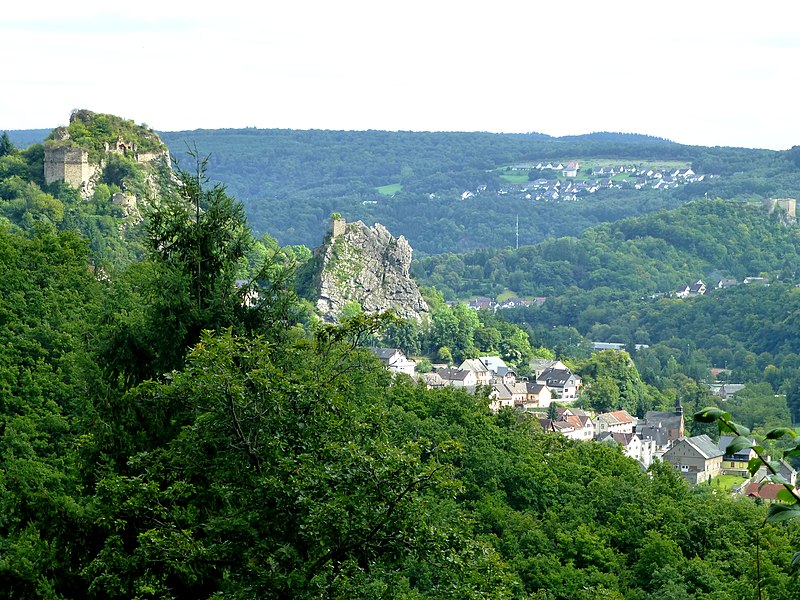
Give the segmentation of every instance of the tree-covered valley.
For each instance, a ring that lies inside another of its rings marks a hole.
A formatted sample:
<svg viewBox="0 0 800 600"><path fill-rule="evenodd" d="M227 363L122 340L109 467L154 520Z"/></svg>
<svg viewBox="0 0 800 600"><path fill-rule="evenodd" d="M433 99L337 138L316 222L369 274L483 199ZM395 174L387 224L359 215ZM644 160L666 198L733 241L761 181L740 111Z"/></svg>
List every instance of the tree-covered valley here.
<svg viewBox="0 0 800 600"><path fill-rule="evenodd" d="M510 410L489 412L487 392L427 388L408 379L392 378L367 345L388 342L435 362L446 347L453 360L495 351L522 367L534 356L561 357L590 382L613 378L618 394L609 401L640 411L683 403L688 415L716 402L706 385L712 365L753 386L724 407L775 454L790 446L767 437L766 428L790 424L790 410L800 407L796 225L763 209L763 198L792 196L797 175L791 153L686 147L650 138L551 139L530 135L244 131L162 133L162 139L181 157L177 171L146 176L129 154L114 155L89 196L65 184L44 182L42 145L17 148L7 135L0 144L0 386L0 595L10 598L430 598L651 599L796 598L800 519L766 519L767 507L708 486L689 487L671 466L657 462L646 471L613 446L543 433L536 418ZM430 322L415 324L355 311L337 325L323 324L295 289L295 274L320 239L334 210L352 219L377 220L423 249L414 270L432 306ZM463 191L509 183L498 168L526 161L590 157L617 161L679 161L720 178L665 190L601 190L589 200L544 203L460 198ZM445 301L506 292L547 297L542 305L490 313ZM764 276L770 286L742 284L686 299L670 295L683 282ZM96 117L80 133L111 145L130 122ZM591 354L588 340L628 343L633 364L618 360L624 353ZM125 192L147 198L134 218L112 200ZM530 237L513 250L516 212ZM687 419L687 428L716 435L711 426ZM403 188L388 197L375 188L399 183ZM197 154L175 150L186 139Z"/></svg>

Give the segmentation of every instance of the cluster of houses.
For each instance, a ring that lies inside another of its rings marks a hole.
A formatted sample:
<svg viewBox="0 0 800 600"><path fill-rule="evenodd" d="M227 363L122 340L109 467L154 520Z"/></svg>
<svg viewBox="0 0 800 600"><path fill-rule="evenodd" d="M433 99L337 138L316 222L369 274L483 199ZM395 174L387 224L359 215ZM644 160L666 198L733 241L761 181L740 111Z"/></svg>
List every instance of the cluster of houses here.
<svg viewBox="0 0 800 600"><path fill-rule="evenodd" d="M480 386L489 387L490 409L495 412L505 407L512 407L525 412L535 413L544 432L557 433L571 439L582 441L592 440L613 445L646 468L655 460L661 460L672 465L683 478L695 485L709 482L720 475L729 474L749 478L749 461L756 456L750 448L731 453L727 450L733 438L722 436L717 443L706 435L686 437L683 411L680 401L673 411L648 411L643 418L637 418L622 410L596 414L572 406L579 395L582 384L581 379L560 361L537 359L530 362L531 377L518 378L514 369L497 356L487 356L466 360L457 367L440 366L431 373L414 374L415 362L409 359L398 349L372 349L391 372L405 374L418 379L430 388L453 386L473 392ZM770 482L764 468L744 483L733 491L768 502L774 502L782 485ZM777 463L782 477L796 486L797 473L789 464L782 460Z"/></svg>
<svg viewBox="0 0 800 600"><path fill-rule="evenodd" d="M702 280L698 280L693 283L680 286L673 294L679 298L686 298L703 295L709 290L706 285ZM749 285L756 285L769 286L769 281L766 277L751 276L743 278L742 284ZM739 281L733 278L724 278L718 280L715 287L719 289L731 287L739 285Z"/></svg>
<svg viewBox="0 0 800 600"><path fill-rule="evenodd" d="M509 171L526 171L539 170L543 176L519 186L508 186L498 189L497 194L502 196L512 193L522 193L526 199L542 201L556 201L577 200L579 197L594 193L602 189L669 189L705 180L707 175L695 173L692 169L646 168L629 165L596 166L588 170L588 179L576 179L580 170L580 164L576 161L563 162L543 162L510 166ZM463 200L485 191L485 185L475 193L468 191L461 195ZM547 171L560 173L564 179L544 176Z"/></svg>
<svg viewBox="0 0 800 600"><path fill-rule="evenodd" d="M531 366L532 370L531 377L519 378L515 370L497 356L486 356L466 360L457 367L448 367L442 366L432 372L419 375L429 388L452 386L465 388L469 391L473 391L479 386L489 387L490 409L496 411L505 407L510 407L525 411L531 411L548 408L553 402L566 403L574 402L578 396L582 380L560 361L532 361Z"/></svg>
<svg viewBox="0 0 800 600"><path fill-rule="evenodd" d="M484 297L479 297L466 302L467 307L476 310L485 310L493 312L500 310L532 306L540 306L546 301L546 297L537 297L531 300L514 297L508 298L502 301L498 301L492 298Z"/></svg>
<svg viewBox="0 0 800 600"><path fill-rule="evenodd" d="M404 374L421 381L430 388L451 386L463 388L473 393L480 385L490 388L491 409L496 411L506 406L528 411L547 408L555 401L567 404L574 402L578 397L582 380L560 361L534 360L530 363L531 377L518 377L514 368L508 365L498 356L486 356L465 360L457 368L438 364L432 372L419 374L415 372L416 363L397 348L373 348L372 350L390 372Z"/></svg>

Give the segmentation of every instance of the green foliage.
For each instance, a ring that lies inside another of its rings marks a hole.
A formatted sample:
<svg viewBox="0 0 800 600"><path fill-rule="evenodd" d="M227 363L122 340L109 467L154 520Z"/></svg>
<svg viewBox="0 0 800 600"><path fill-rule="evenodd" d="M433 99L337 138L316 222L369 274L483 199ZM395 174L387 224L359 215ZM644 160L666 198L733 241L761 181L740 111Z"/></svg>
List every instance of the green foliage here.
<svg viewBox="0 0 800 600"><path fill-rule="evenodd" d="M8 135L7 131L5 130L0 138L0 158L10 154L14 152L15 148Z"/></svg>
<svg viewBox="0 0 800 600"><path fill-rule="evenodd" d="M91 162L100 163L100 158L104 156L107 148L116 149L119 139L129 145L131 150L126 149L124 153L135 152L151 152L163 148L156 133L145 125L137 125L132 121L108 114L96 113L86 110L74 110L70 116L70 124L65 128L68 135L67 144L88 149ZM49 143L54 143L57 131L53 131L49 137ZM64 141L55 141L60 144Z"/></svg>
<svg viewBox="0 0 800 600"><path fill-rule="evenodd" d="M599 297L608 301L654 294L668 294L678 287L702 278L728 276L741 280L747 276L767 271L774 277L792 280L797 276L795 266L800 258L799 241L796 228L776 226L776 219L760 206L720 200L691 202L678 209L597 226L587 230L578 238L558 237L515 250L480 250L460 255L444 254L422 258L413 265L413 272L423 285L434 285L449 297L493 296L509 285L525 296L549 296L568 295L572 305L576 294L597 292L591 300L596 304ZM728 242L736 238L736 245Z"/></svg>
<svg viewBox="0 0 800 600"><path fill-rule="evenodd" d="M294 311L295 304L284 288L293 276L292 269L277 253L267 256L254 275L244 286L236 286L240 263L254 245L240 206L229 197L221 186L204 187L203 161L198 161L195 174L179 170L177 187L154 205L148 215L147 229L151 263L139 265L120 277L110 300L100 349L112 377L121 377L129 384L158 376L182 365L186 350L197 342L204 329L219 330L232 326L239 332L280 331L294 325L299 317Z"/></svg>
<svg viewBox="0 0 800 600"><path fill-rule="evenodd" d="M750 433L749 429L731 419L731 414L717 407L708 407L694 414L694 420L706 423L717 423L720 433L731 433L736 436L728 447L727 452L734 453L750 447L755 453L757 458L750 460L749 470L752 476L764 465L770 473L770 480L784 486L785 493L781 498L789 504L771 504L766 518L766 522L779 522L796 519L800 519L800 493L797 488L778 473L777 462L771 460L763 447L747 437ZM768 439L776 439L787 436L794 440L799 436L795 430L785 427L781 427L768 431L765 436ZM800 442L796 442L794 446L784 452L784 456L791 456L800 453Z"/></svg>
<svg viewBox="0 0 800 600"><path fill-rule="evenodd" d="M575 371L587 382L586 400L592 408L601 412L623 409L634 415L643 416L652 406L638 371L629 354L621 351L605 350L593 354L589 359L578 362L575 366Z"/></svg>
<svg viewBox="0 0 800 600"><path fill-rule="evenodd" d="M369 356L337 341L361 332L324 329L310 343L304 340L277 348L264 340L205 335L187 362L186 369L162 386L144 386L140 400L152 405L180 403L183 427L166 440L167 453L156 449L138 456L130 477L105 479L100 485L108 523L124 523L146 534L123 541L111 529L100 561L92 566L95 587L111 596L107 581L123 581L130 592L149 581L158 593L194 594L214 589L237 596L245 589L259 596L315 597L322 592L359 597L372 588L389 589L397 576L391 574L408 559L470 559L451 536L458 535L435 507L436 498L444 500L457 488L450 469L435 457L451 448L446 441L390 441L388 407L381 399L387 376ZM133 563L121 551L119 541L136 544ZM139 508L160 506L154 514Z"/></svg>

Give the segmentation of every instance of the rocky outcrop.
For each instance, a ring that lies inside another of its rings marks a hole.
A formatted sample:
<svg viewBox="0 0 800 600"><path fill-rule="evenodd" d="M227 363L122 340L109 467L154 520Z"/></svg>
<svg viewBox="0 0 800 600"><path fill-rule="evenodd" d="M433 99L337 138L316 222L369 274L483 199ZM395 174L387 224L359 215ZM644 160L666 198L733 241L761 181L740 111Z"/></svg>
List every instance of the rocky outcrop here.
<svg viewBox="0 0 800 600"><path fill-rule="evenodd" d="M363 222L346 223L342 220L335 220L328 241L314 251L320 265L317 281L318 298L316 305L319 312L327 321L336 321L344 306L351 302L359 303L363 311L371 314L390 310L402 318L421 319L429 310L409 272L412 255L412 250L405 237L394 238L385 227L379 224L369 229Z"/></svg>

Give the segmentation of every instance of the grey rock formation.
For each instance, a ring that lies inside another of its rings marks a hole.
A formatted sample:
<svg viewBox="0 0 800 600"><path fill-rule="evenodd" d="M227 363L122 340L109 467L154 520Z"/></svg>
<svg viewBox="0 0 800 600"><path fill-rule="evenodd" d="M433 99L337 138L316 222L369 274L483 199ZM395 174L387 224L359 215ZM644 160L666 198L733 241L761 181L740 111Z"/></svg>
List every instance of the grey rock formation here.
<svg viewBox="0 0 800 600"><path fill-rule="evenodd" d="M409 272L412 250L404 236L394 238L385 227L379 224L369 229L363 222L345 223L342 219L333 222L331 234L326 243L315 250L321 264L318 280L318 291L317 309L326 320L334 321L348 302L358 302L365 313L391 311L403 318L421 319L429 310Z"/></svg>

